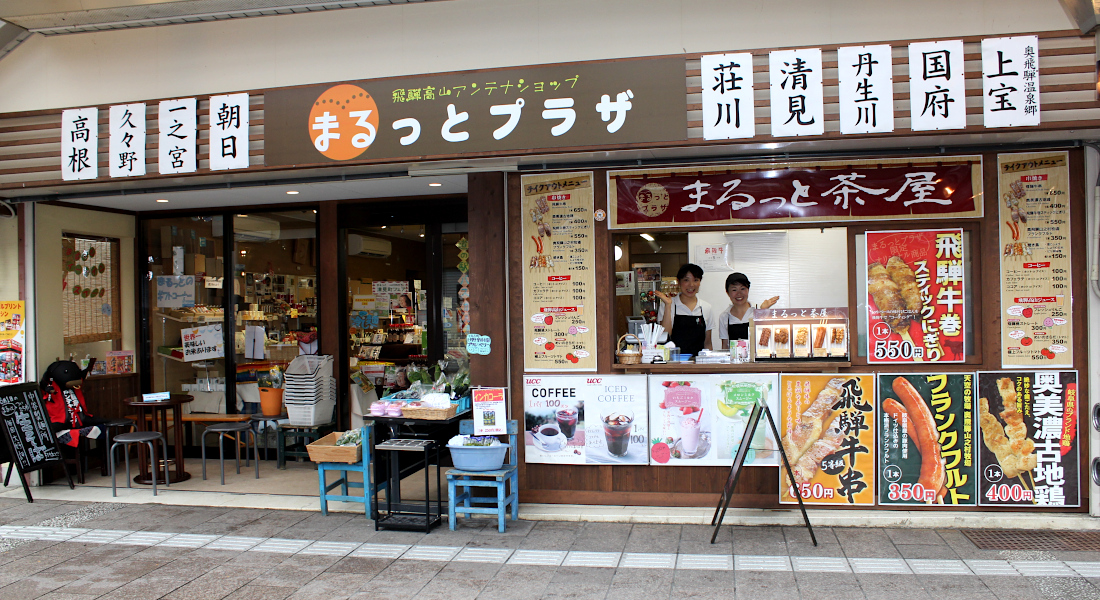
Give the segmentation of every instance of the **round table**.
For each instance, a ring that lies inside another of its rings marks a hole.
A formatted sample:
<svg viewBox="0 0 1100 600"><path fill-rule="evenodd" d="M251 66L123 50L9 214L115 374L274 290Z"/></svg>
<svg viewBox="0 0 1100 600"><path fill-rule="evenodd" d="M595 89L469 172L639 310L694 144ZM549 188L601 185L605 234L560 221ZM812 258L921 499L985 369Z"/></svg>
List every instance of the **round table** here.
<svg viewBox="0 0 1100 600"><path fill-rule="evenodd" d="M183 424L181 416L182 405L192 401L193 397L186 394L171 394L168 400L145 402L140 395L123 400L123 404L137 409L137 429L145 431L159 431L167 441L169 432L168 411L172 412L172 431L174 438L174 470L169 470L169 483L176 483L188 480L191 475L184 470L183 441L184 437ZM140 473L132 480L136 483L150 485L153 481L143 449L139 447ZM157 470L157 484L163 483L163 470Z"/></svg>

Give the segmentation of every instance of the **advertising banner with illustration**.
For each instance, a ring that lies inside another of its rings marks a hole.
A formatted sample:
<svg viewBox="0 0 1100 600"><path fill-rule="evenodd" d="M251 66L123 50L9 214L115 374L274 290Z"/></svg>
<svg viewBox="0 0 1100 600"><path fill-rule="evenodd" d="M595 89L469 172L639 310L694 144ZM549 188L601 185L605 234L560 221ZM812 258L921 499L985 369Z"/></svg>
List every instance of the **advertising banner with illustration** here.
<svg viewBox="0 0 1100 600"><path fill-rule="evenodd" d="M650 429L649 464L654 465L683 466L730 466L744 436L747 421L755 403L764 399L775 417L779 414L778 376L774 374L723 374L719 375L651 375L649 379L649 399ZM761 420L753 437L745 462L748 466L775 466L779 464L778 445L765 420Z"/></svg>
<svg viewBox="0 0 1100 600"><path fill-rule="evenodd" d="M962 229L948 229L893 231L867 231L866 238L868 347L867 354L869 363L960 362L965 361L965 277L964 266L965 262Z"/></svg>
<svg viewBox="0 0 1100 600"><path fill-rule="evenodd" d="M472 392L472 399L474 430L474 434L479 436L486 435L504 435L508 434L506 402L506 390L502 388L474 388Z"/></svg>
<svg viewBox="0 0 1100 600"><path fill-rule="evenodd" d="M1077 371L1025 371L1021 372L979 372L977 385L978 407L977 419L981 432L979 455L980 482L979 487L979 506L1052 506L1075 507L1080 505L1079 472L1079 403Z"/></svg>
<svg viewBox="0 0 1100 600"><path fill-rule="evenodd" d="M1003 368L1070 368L1074 363L1071 299L1072 280L1070 230L1068 152L1031 154L1003 154L998 156L999 192L999 223L1001 259L1001 362Z"/></svg>
<svg viewBox="0 0 1100 600"><path fill-rule="evenodd" d="M647 464L648 415L646 375L586 376L528 376L524 378L524 427L525 463L571 464Z"/></svg>
<svg viewBox="0 0 1100 600"><path fill-rule="evenodd" d="M521 203L524 331L524 371L595 371L597 367L596 350L596 294L594 270L593 177L591 172L580 173L527 176L522 177L523 194Z"/></svg>
<svg viewBox="0 0 1100 600"><path fill-rule="evenodd" d="M25 320L26 314L24 301L0 301L0 384L13 384L22 383L24 379Z"/></svg>
<svg viewBox="0 0 1100 600"><path fill-rule="evenodd" d="M878 455L880 478L878 493L879 505L939 504L957 506L975 506L978 498L977 462L974 451L976 440L973 418L974 377L972 373L880 374L878 382Z"/></svg>
<svg viewBox="0 0 1100 600"><path fill-rule="evenodd" d="M781 411L779 429L783 437L781 442L791 464L795 482L806 504L874 506L875 502L876 461L875 454L876 425L874 408L875 392L874 374L781 374L779 383ZM780 469L780 502L786 504L798 502L785 469Z"/></svg>

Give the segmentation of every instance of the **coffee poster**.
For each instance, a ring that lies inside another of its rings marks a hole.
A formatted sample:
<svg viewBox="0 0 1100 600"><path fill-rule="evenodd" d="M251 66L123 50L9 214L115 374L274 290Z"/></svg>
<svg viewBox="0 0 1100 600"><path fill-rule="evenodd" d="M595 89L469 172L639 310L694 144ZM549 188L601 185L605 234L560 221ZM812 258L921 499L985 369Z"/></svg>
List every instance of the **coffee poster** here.
<svg viewBox="0 0 1100 600"><path fill-rule="evenodd" d="M790 480L785 469L780 469L780 502L785 504L798 503L793 486L797 485L804 502L818 505L871 506L875 504L876 460L875 453L875 381L873 374L780 374L781 442L793 470L794 482Z"/></svg>
<svg viewBox="0 0 1100 600"><path fill-rule="evenodd" d="M723 374L719 375L652 375L649 380L650 425L651 435L649 451L651 465L684 466L730 466L743 438L753 406L759 402L766 402L775 417L779 414L778 376L774 374ZM779 464L778 445L766 421L761 419L746 455L745 466L774 466Z"/></svg>
<svg viewBox="0 0 1100 600"><path fill-rule="evenodd" d="M524 369L528 372L572 371L596 371L596 292L594 271L593 176L591 172L582 173L522 176L523 193L521 202L524 336Z"/></svg>
<svg viewBox="0 0 1100 600"><path fill-rule="evenodd" d="M647 442L648 436L647 379L645 375L585 376L552 375L548 376L529 376L524 378L524 427L525 461L529 463L571 464L648 464Z"/></svg>
<svg viewBox="0 0 1100 600"><path fill-rule="evenodd" d="M879 482L878 499L880 505L929 505L976 506L978 497L975 423L973 419L975 376L971 373L927 373L885 374L879 373L877 393Z"/></svg>
<svg viewBox="0 0 1100 600"><path fill-rule="evenodd" d="M1021 371L1017 372L979 372L977 384L978 408L975 417L980 428L979 465L979 506L1041 507L1080 507L1079 395L1077 371Z"/></svg>
<svg viewBox="0 0 1100 600"><path fill-rule="evenodd" d="M1003 154L998 156L999 196L1000 273L1001 339L1001 361L1003 368L1071 368L1074 363L1071 301L1072 279L1070 228L1068 152L1028 154Z"/></svg>

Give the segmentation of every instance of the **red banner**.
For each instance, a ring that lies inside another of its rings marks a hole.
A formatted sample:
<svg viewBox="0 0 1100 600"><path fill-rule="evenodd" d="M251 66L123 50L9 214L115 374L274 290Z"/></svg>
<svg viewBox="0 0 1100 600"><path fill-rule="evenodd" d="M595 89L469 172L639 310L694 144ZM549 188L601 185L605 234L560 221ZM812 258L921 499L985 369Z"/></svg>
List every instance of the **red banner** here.
<svg viewBox="0 0 1100 600"><path fill-rule="evenodd" d="M612 173L612 228L631 228L695 224L724 224L766 221L848 221L911 218L973 217L981 215L980 159L975 157L972 161L916 164L893 161L856 161L843 165L810 165L778 168L764 164L750 170L740 166L719 172L713 169Z"/></svg>
<svg viewBox="0 0 1100 600"><path fill-rule="evenodd" d="M868 362L875 363L961 362L965 360L964 336L965 298L964 246L961 229L866 232L866 241L868 333Z"/></svg>

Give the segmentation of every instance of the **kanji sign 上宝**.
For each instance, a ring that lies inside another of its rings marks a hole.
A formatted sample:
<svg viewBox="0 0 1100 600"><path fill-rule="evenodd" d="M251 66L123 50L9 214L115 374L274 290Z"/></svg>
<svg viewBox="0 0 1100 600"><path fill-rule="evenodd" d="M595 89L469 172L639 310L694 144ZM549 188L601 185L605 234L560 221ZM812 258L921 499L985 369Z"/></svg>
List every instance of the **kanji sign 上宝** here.
<svg viewBox="0 0 1100 600"><path fill-rule="evenodd" d="M513 68L481 73L449 74L272 90L265 93L265 164L269 166L542 148L591 146L687 139L687 124L683 58L665 58L582 64Z"/></svg>
<svg viewBox="0 0 1100 600"><path fill-rule="evenodd" d="M1038 36L1020 36L1017 37L982 39L982 69L984 125L988 128L998 127L1035 126L1040 124L1040 106L1038 52Z"/></svg>
<svg viewBox="0 0 1100 600"><path fill-rule="evenodd" d="M867 231L866 238L868 343L867 354L869 363L961 362L965 360L965 334L966 258L962 229L937 229L939 230Z"/></svg>
<svg viewBox="0 0 1100 600"><path fill-rule="evenodd" d="M609 228L663 227L684 224L723 225L754 222L852 221L900 218L952 218L981 216L981 157L954 157L942 160L856 160L839 163L798 163L682 169L615 171L609 172Z"/></svg>

